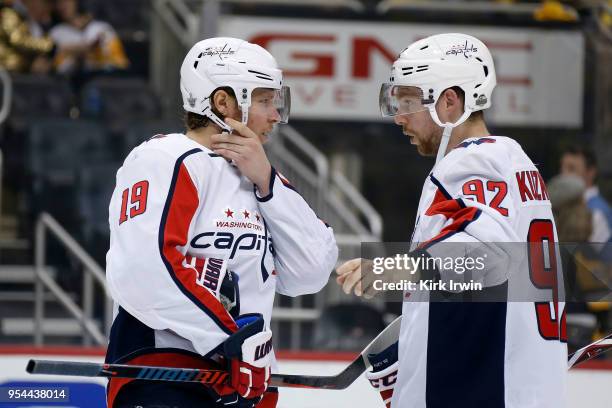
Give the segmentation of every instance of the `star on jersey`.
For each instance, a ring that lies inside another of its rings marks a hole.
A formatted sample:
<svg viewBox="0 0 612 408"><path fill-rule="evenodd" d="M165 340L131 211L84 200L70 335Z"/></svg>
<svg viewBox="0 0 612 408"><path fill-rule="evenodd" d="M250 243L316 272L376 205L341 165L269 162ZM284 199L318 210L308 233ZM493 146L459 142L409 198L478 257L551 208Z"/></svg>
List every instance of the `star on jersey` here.
<svg viewBox="0 0 612 408"><path fill-rule="evenodd" d="M246 210L244 210L242 214L243 214L244 218L246 219L250 218L250 213Z"/></svg>
<svg viewBox="0 0 612 408"><path fill-rule="evenodd" d="M260 221L260 217L259 214L256 213L255 216L257 221L259 222Z"/></svg>
<svg viewBox="0 0 612 408"><path fill-rule="evenodd" d="M233 218L233 216L234 212L229 208L227 208L224 212L227 218Z"/></svg>

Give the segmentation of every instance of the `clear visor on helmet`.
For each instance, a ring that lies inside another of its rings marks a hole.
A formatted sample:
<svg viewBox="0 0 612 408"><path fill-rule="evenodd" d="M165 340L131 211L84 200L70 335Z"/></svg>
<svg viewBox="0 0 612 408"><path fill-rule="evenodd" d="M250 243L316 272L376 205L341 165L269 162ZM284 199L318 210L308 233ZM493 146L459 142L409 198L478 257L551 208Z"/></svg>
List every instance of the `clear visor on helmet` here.
<svg viewBox="0 0 612 408"><path fill-rule="evenodd" d="M383 117L403 115L424 111L428 109L426 102L423 98L423 93L421 89L417 87L407 86L403 86L386 83L381 86L379 98L379 105Z"/></svg>
<svg viewBox="0 0 612 408"><path fill-rule="evenodd" d="M251 107L255 109L262 109L273 115L278 114L278 119L279 123L288 123L290 111L291 103L290 88L284 85L281 89L263 88L257 88L253 90L251 97Z"/></svg>

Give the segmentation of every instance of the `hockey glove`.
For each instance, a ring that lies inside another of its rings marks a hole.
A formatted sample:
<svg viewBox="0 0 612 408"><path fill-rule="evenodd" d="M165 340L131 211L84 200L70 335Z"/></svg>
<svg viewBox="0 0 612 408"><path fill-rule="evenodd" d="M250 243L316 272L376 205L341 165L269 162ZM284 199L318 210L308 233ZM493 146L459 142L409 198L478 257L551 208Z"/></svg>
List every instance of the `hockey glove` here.
<svg viewBox="0 0 612 408"><path fill-rule="evenodd" d="M398 361L398 343L396 342L383 351L377 354L368 354L367 358L372 365L372 371L366 371L366 377L374 388L378 390L387 408L390 408L394 387L398 371L399 362Z"/></svg>
<svg viewBox="0 0 612 408"><path fill-rule="evenodd" d="M243 399L253 399L255 404L267 389L270 377L270 373L272 342L272 334L270 330L264 330L264 320L260 314L251 314L242 316L236 320L239 330L228 338L223 344L223 352L229 363L230 383L214 387L215 391L221 395L236 393Z"/></svg>

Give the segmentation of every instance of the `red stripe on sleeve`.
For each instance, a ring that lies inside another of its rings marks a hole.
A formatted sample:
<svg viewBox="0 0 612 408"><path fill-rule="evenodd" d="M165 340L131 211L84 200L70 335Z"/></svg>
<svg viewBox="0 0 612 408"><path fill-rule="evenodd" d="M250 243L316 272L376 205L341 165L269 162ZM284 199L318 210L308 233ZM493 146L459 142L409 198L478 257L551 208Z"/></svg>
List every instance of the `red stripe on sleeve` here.
<svg viewBox="0 0 612 408"><path fill-rule="evenodd" d="M426 215L431 216L438 214L442 214L446 216L449 211L456 211L454 205L455 200L448 200L439 188L435 192L434 198L430 206L425 213Z"/></svg>
<svg viewBox="0 0 612 408"><path fill-rule="evenodd" d="M189 227L199 203L198 192L185 166L181 164L167 215L164 231L163 255L171 265L175 280L179 284L191 295L193 300L209 311L222 324L228 329L233 332L237 331L237 326L232 318L219 301L211 292L196 283L197 273L194 269L182 267L184 256L176 247L186 246Z"/></svg>
<svg viewBox="0 0 612 408"><path fill-rule="evenodd" d="M443 197L438 189L438 191L431 206L426 210L426 215L430 216L437 215L442 215L446 218L455 220L451 224L445 227L433 238L419 245L420 248L428 246L430 243L439 241L457 232L462 230L471 222L476 219L479 212L479 209L475 207L468 207L462 206L459 200L447 200L442 201L438 199L436 203L436 198L439 198L438 193L440 193L440 197Z"/></svg>

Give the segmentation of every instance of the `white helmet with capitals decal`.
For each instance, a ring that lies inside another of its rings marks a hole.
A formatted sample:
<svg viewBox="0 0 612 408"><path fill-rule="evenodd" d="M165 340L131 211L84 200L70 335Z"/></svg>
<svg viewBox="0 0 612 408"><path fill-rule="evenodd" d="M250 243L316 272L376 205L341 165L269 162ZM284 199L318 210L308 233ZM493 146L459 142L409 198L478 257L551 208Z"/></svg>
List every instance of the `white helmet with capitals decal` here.
<svg viewBox="0 0 612 408"><path fill-rule="evenodd" d="M445 154L452 129L465 121L473 112L489 108L491 104L491 96L496 84L496 75L492 57L485 44L473 36L457 33L445 33L431 36L417 41L401 52L398 58L393 64L389 82L382 85L379 100L382 116L394 116L428 110L435 123L445 129L436 160L437 163ZM454 123L442 123L435 110L436 103L443 91L454 86L460 87L465 93L464 114Z"/></svg>
<svg viewBox="0 0 612 408"><path fill-rule="evenodd" d="M210 96L219 87L232 87L242 112L242 122L246 124L248 120L248 109L251 104L251 95L254 89L259 88L271 89L275 90L274 105L280 116L280 123L287 123L290 109L290 95L289 88L283 85L282 71L278 67L276 60L268 51L258 45L239 39L227 37L218 37L199 41L189 50L182 64L180 72L180 86L183 102L183 107L187 111L206 116L223 129L230 131L230 127L217 115L211 110Z"/></svg>

